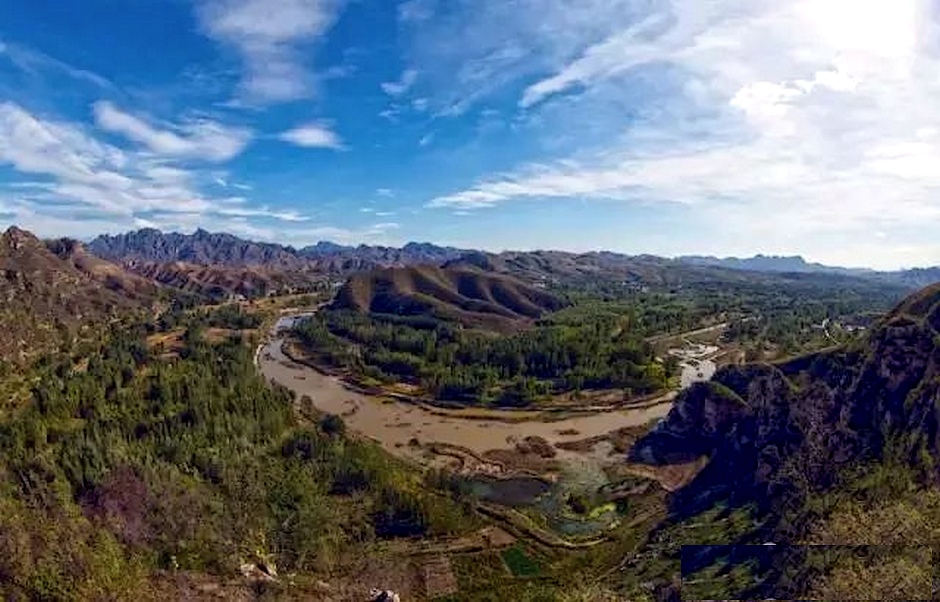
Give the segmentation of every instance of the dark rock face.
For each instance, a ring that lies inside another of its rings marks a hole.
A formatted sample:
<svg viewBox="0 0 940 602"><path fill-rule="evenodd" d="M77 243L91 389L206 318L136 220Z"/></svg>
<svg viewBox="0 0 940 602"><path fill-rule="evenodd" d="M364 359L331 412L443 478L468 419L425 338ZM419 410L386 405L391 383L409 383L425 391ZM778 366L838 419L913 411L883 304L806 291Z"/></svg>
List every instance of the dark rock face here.
<svg viewBox="0 0 940 602"><path fill-rule="evenodd" d="M715 382L696 383L685 393L673 412L633 448L632 455L635 461L653 464L679 464L692 461L703 455L710 455L719 447L724 436L747 412L746 402L736 393Z"/></svg>
<svg viewBox="0 0 940 602"><path fill-rule="evenodd" d="M190 235L175 233L164 233L154 229L144 229L115 236L100 236L89 243L89 249L101 258L117 261L123 261L132 259L163 262L180 261L199 264L263 264L296 265L300 260L293 249L279 245L246 241L228 234L210 233L201 229Z"/></svg>
<svg viewBox="0 0 940 602"><path fill-rule="evenodd" d="M936 303L931 312L927 315L926 320L929 326L938 334L940 334L940 302Z"/></svg>
<svg viewBox="0 0 940 602"><path fill-rule="evenodd" d="M682 394L665 421L635 445L631 460L658 465L684 462L707 455L708 464L692 482L674 496L675 507L691 513L719 499L762 502L772 500L779 492L795 487L824 487L831 483L841 468L859 461L880 459L888 446L913 458L940 457L940 356L938 322L940 311L940 287L932 287L910 297L885 319L858 348L819 354L803 362L780 367L759 365L727 368L718 372L710 384L693 387Z"/></svg>

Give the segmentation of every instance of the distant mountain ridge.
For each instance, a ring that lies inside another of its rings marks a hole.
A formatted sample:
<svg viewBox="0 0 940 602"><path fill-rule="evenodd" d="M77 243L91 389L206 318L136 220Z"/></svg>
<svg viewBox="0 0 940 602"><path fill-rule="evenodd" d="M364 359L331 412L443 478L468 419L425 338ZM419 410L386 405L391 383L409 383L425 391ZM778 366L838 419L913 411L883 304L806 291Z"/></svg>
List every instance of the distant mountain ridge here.
<svg viewBox="0 0 940 602"><path fill-rule="evenodd" d="M880 271L864 268L848 268L808 262L801 256L776 256L759 254L749 258L704 256L691 255L678 257L677 261L690 265L714 267L744 271L775 273L835 274L877 279L886 282L916 288L922 287L940 281L940 267L920 268L892 271Z"/></svg>
<svg viewBox="0 0 940 602"><path fill-rule="evenodd" d="M632 256L608 251L580 253L552 250L530 251L510 251L495 253L437 245L425 242L410 242L401 247L358 245L345 245L324 241L298 249L291 246L251 241L226 233L212 233L200 228L190 234L173 232L165 233L151 227L116 235L100 235L89 243L86 248L100 257L111 260L141 259L151 261L180 261L198 264L214 263L247 265L254 264L269 264L338 255L355 256L385 261L455 261L470 255L478 256L561 255L580 257L595 257L600 260L625 258L679 262L685 264L751 271L799 273L837 273L851 275L868 275L880 273L916 272L930 271L936 268L918 268L893 272L880 272L865 268L847 268L806 261L801 255L781 256L760 254L747 258L698 255L679 256L673 260L657 256L643 255Z"/></svg>
<svg viewBox="0 0 940 602"><path fill-rule="evenodd" d="M940 281L940 267L885 272L863 269L837 267L808 262L800 256L777 256L759 255L749 258L720 258L709 256L687 256L671 259L649 255L632 256L608 251L580 253L553 250L489 252L412 242L400 247L342 245L325 241L298 249L290 246L246 240L230 234L210 232L200 229L191 234L166 233L153 229L143 229L123 234L99 236L86 246L89 252L148 278L155 272L161 272L163 281L178 281L178 276L171 276L152 264L184 263L188 266L210 266L216 270L235 268L243 272L250 267L252 284L240 287L253 290L263 289L256 277L259 266L269 273L275 271L292 273L288 281L298 282L305 279L344 278L354 273L381 268L421 265L451 266L464 265L510 275L531 282L554 282L577 283L600 277L638 286L653 284L680 284L691 279L733 279L750 278L749 274L764 274L768 277L828 277L857 278L912 290ZM216 274L207 279L214 284L222 282L231 288L240 286L237 278ZM188 267L185 271L193 275L198 271Z"/></svg>
<svg viewBox="0 0 940 602"><path fill-rule="evenodd" d="M295 269L313 267L341 270L345 268L362 269L384 266L444 262L458 258L467 251L425 243L409 243L400 248L379 246L346 246L324 241L300 249L272 243L262 243L246 240L227 233L211 233L200 228L192 234L164 233L155 229L142 229L124 234L99 236L88 244L88 248L99 257L113 261L182 262L201 265L254 266L260 265ZM340 259L351 261L345 266Z"/></svg>
<svg viewBox="0 0 940 602"><path fill-rule="evenodd" d="M704 256L693 255L678 257L678 261L691 264L751 271L798 273L835 273L856 275L871 274L874 270L859 268L846 268L808 262L801 256L776 256L759 254L749 258Z"/></svg>

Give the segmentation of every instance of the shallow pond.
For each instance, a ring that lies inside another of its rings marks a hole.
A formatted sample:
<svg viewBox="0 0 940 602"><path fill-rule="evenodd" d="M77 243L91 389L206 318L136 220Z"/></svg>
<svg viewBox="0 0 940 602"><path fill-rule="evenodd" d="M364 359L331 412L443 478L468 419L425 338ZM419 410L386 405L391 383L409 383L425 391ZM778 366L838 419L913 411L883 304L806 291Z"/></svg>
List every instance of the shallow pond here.
<svg viewBox="0 0 940 602"><path fill-rule="evenodd" d="M502 479L482 476L472 478L470 482L471 494L483 501L516 508L527 507L536 509L545 516L550 528L560 534L567 536L590 536L599 534L615 525L621 517L614 504L606 504L583 516L572 513L568 503L569 496L575 493L591 498L608 482L603 472L587 463L577 462L554 483L531 477L522 477Z"/></svg>
<svg viewBox="0 0 940 602"><path fill-rule="evenodd" d="M470 479L470 490L472 495L480 500L506 506L515 507L531 506L536 504L540 498L550 491L551 484L543 480L531 477L524 477L501 479L480 476Z"/></svg>

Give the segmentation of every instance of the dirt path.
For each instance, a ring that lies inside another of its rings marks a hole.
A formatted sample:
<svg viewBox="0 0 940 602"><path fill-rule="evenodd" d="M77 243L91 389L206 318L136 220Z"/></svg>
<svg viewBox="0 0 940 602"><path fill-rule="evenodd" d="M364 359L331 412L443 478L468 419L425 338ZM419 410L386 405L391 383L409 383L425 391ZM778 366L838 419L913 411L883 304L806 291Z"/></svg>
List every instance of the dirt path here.
<svg viewBox="0 0 940 602"><path fill-rule="evenodd" d="M645 339L649 344L655 344L671 340L681 340L685 338L706 334L720 330L726 329L729 325L729 323L725 322L711 326L680 333L656 335Z"/></svg>
<svg viewBox="0 0 940 602"><path fill-rule="evenodd" d="M515 422L480 418L468 419L427 409L405 402L374 398L348 389L337 379L290 360L282 351L283 338L275 338L258 349L258 366L264 377L294 391L298 397L306 395L311 398L315 407L321 411L342 416L351 430L375 440L392 453L412 459L420 459L420 449L408 444L414 439L421 443L441 442L465 448L479 454L495 449L511 449L516 441L531 436L541 437L552 444L576 441L605 434L624 427L643 425L666 415L671 407L671 396L663 396L663 403L649 407L600 412L562 419L544 420L537 419Z"/></svg>

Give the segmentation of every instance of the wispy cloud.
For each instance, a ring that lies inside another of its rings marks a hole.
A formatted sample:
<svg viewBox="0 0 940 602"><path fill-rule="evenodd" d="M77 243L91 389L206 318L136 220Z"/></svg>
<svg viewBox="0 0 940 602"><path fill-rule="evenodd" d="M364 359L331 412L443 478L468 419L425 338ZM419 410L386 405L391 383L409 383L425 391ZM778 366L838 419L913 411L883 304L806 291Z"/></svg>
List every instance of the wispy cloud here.
<svg viewBox="0 0 940 602"><path fill-rule="evenodd" d="M344 148L342 141L338 135L332 130L328 124L321 122L314 122L287 131L281 134L279 138L284 141L298 146L310 148L327 148L336 150L340 150Z"/></svg>
<svg viewBox="0 0 940 602"><path fill-rule="evenodd" d="M433 93L427 100L436 115L456 116L522 82L563 66L593 41L611 34L636 17L640 6L650 4L639 0L491 0L453 0L449 2L434 0L413 0L399 7L399 20L407 41L406 55L411 69L417 69Z"/></svg>
<svg viewBox="0 0 940 602"><path fill-rule="evenodd" d="M393 106L383 110L379 114L379 116L389 121L394 123L398 121L400 117L402 112L400 107L397 106Z"/></svg>
<svg viewBox="0 0 940 602"><path fill-rule="evenodd" d="M372 224L359 228L345 228L325 225L296 227L284 227L272 228L258 225L246 220L231 224L227 229L234 234L260 241L276 242L282 244L290 244L298 247L313 244L319 241L329 241L341 244L396 244L400 242L391 237L399 228L399 224L389 222ZM194 227L184 228L190 230Z"/></svg>
<svg viewBox="0 0 940 602"><path fill-rule="evenodd" d="M398 12L398 17L401 22L408 24L425 22L431 18L434 14L436 6L436 0L407 0L399 5Z"/></svg>
<svg viewBox="0 0 940 602"><path fill-rule="evenodd" d="M611 27L571 27L580 34L581 44L555 44L554 67L543 61L541 74L529 80L517 97L521 108L534 113L574 106L574 99L591 98L599 106L630 94L636 119L610 119L606 143L596 149L574 148L567 158L530 162L506 173L492 175L465 189L430 200L429 206L467 211L525 199L604 199L685 204L685 212L722 231L732 222L739 231L760 232L754 240L814 244L811 237L916 226L940 220L935 194L940 185L940 82L933 76L940 68L937 15L926 0L904 0L898 3L800 0L789 2L715 0L707 3L684 0L670 3L622 3L625 17L607 14Z"/></svg>
<svg viewBox="0 0 940 602"><path fill-rule="evenodd" d="M9 42L0 39L0 59L6 59L22 71L41 76L45 72L58 72L76 80L91 84L99 88L109 90L114 87L109 80L91 71L79 68L42 52L22 45Z"/></svg>
<svg viewBox="0 0 940 602"><path fill-rule="evenodd" d="M208 36L236 50L242 59L245 71L242 83L244 95L250 102L268 103L290 101L311 96L316 81L310 70L310 59L302 51L330 29L342 5L342 0L199 0L197 13L202 29Z"/></svg>
<svg viewBox="0 0 940 602"><path fill-rule="evenodd" d="M381 83L382 90L387 94L394 97L400 96L410 90L417 80L418 72L413 69L406 69L401 75L398 81L390 82Z"/></svg>
<svg viewBox="0 0 940 602"><path fill-rule="evenodd" d="M311 219L294 211L276 210L266 206L258 207L221 206L213 212L218 215L243 218L272 218L282 222L305 222Z"/></svg>
<svg viewBox="0 0 940 602"><path fill-rule="evenodd" d="M252 134L247 128L225 126L219 123L203 119L191 120L181 124L164 124L162 129L152 125L151 120L122 111L109 102L103 101L94 104L94 114L98 126L107 131L120 134L135 142L142 144L154 153L165 156L191 158L217 162L226 161L241 153L250 141Z"/></svg>
<svg viewBox="0 0 940 602"><path fill-rule="evenodd" d="M63 227L59 232L79 233L92 225L111 231L144 223L173 223L188 215L204 224L225 225L227 218L250 217L288 222L302 221L306 217L288 210L249 205L243 197L206 195L201 188L212 180L211 176L191 169L177 157L157 154L149 148L141 150L127 150L99 140L81 124L36 116L16 103L0 103L0 165L11 167L17 173L0 187L0 196L12 202L14 215L5 219L40 228L47 234L52 225L73 221L75 228Z"/></svg>

